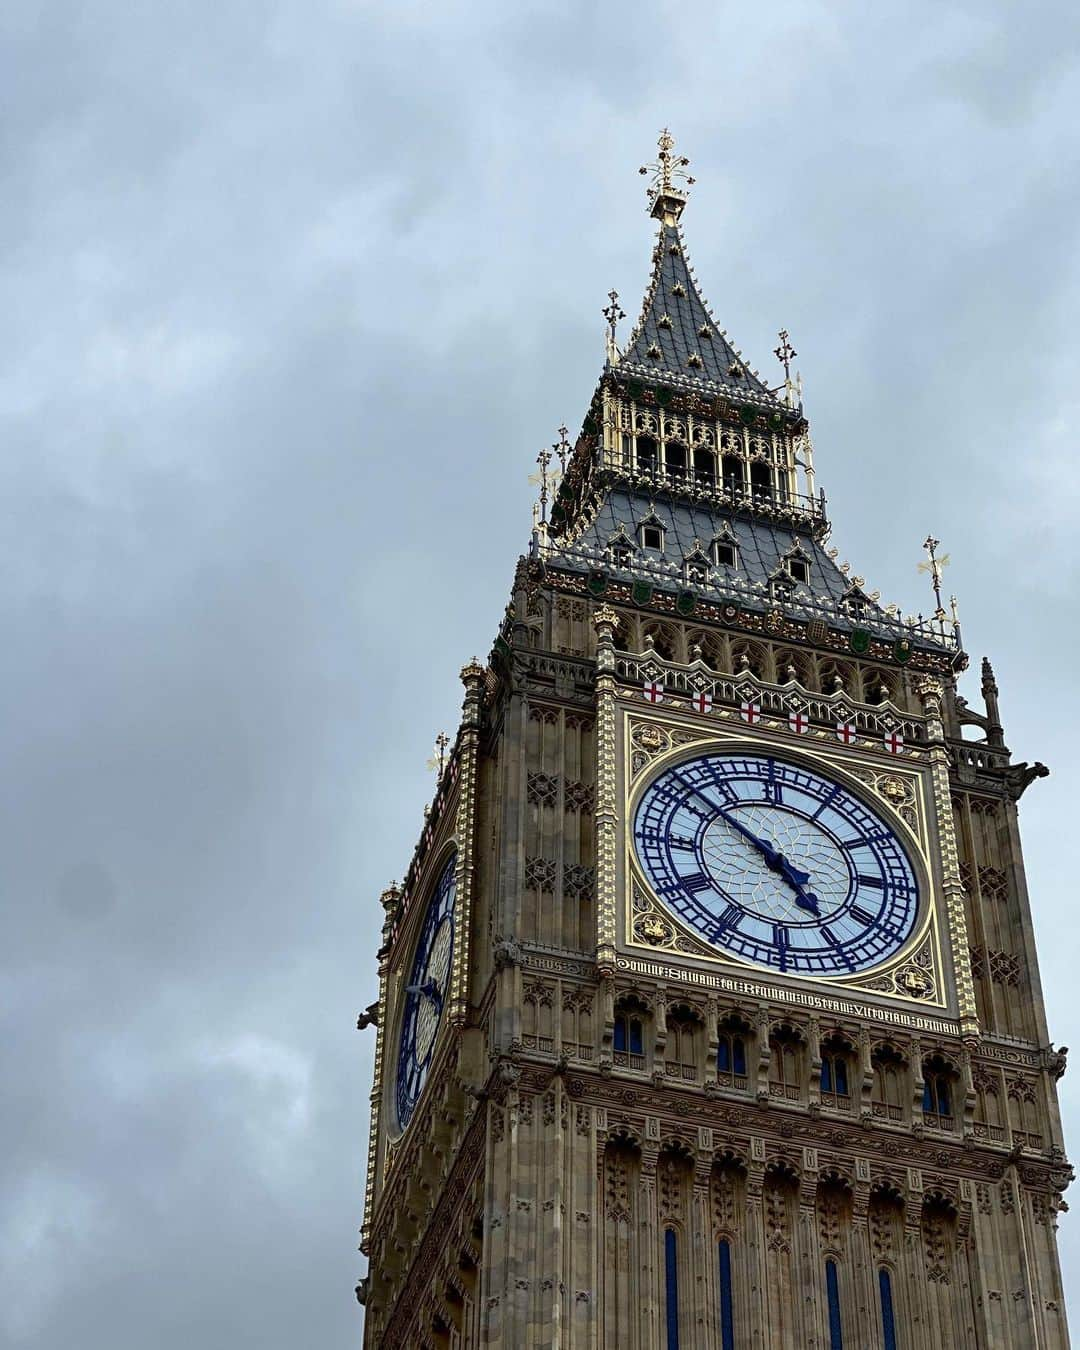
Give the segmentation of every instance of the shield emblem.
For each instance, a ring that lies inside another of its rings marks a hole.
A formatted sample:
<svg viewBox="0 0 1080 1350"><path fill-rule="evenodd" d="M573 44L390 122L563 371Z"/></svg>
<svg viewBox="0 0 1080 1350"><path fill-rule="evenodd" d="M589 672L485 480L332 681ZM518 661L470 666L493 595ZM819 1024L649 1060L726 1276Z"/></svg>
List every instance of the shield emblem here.
<svg viewBox="0 0 1080 1350"><path fill-rule="evenodd" d="M595 570L590 573L587 583L587 588L591 594L598 597L603 595L607 587L607 577L605 573L599 570Z"/></svg>
<svg viewBox="0 0 1080 1350"><path fill-rule="evenodd" d="M689 591L683 591L678 596L676 600L676 609L678 613L685 616L693 613L696 605L696 599L693 593Z"/></svg>
<svg viewBox="0 0 1080 1350"><path fill-rule="evenodd" d="M812 618L807 625L807 636L810 641L816 643L823 643L827 640L829 631L827 623L822 618Z"/></svg>
<svg viewBox="0 0 1080 1350"><path fill-rule="evenodd" d="M642 580L637 580L633 583L632 590L632 598L635 604L643 606L647 604L652 600L653 588L650 583Z"/></svg>
<svg viewBox="0 0 1080 1350"><path fill-rule="evenodd" d="M912 655L912 645L909 639L905 638L898 638L895 642L893 648L893 655L895 660L901 664L906 664L910 659Z"/></svg>
<svg viewBox="0 0 1080 1350"><path fill-rule="evenodd" d="M849 636L849 645L851 650L857 654L863 654L867 652L870 646L871 636L867 630L858 628L852 630Z"/></svg>

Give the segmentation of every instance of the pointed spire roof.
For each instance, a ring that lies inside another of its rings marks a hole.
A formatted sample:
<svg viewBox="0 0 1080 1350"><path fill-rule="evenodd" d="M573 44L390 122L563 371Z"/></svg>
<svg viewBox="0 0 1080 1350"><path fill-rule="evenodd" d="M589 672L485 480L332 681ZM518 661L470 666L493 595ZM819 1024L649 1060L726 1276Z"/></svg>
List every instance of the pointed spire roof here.
<svg viewBox="0 0 1080 1350"><path fill-rule="evenodd" d="M658 162L641 170L655 174L649 193L652 214L660 223L653 259L653 272L640 317L624 350L611 364L621 373L653 383L714 395L722 394L737 401L774 409L785 408L732 344L703 299L689 261L679 221L687 199L684 185L694 182L682 170L689 160L673 154L674 141L666 130L661 134Z"/></svg>

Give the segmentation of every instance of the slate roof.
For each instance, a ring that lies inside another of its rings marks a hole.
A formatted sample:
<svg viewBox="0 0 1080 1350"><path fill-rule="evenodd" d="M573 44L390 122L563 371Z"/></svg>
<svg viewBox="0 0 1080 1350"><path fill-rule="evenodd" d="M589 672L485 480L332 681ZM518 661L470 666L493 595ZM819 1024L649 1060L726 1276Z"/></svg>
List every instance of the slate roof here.
<svg viewBox="0 0 1080 1350"><path fill-rule="evenodd" d="M647 381L715 395L721 393L742 402L788 411L754 372L726 336L702 298L688 260L682 233L677 223L660 223L650 287L645 296L642 313L615 370Z"/></svg>
<svg viewBox="0 0 1080 1350"><path fill-rule="evenodd" d="M841 603L854 584L810 532L670 499L652 501L628 490L613 488L606 493L592 521L569 542L553 544L546 553L547 564L579 573L600 567L612 576L643 577L668 592L688 590L710 601L733 600L744 607L764 612L777 606L768 584L796 548L809 564L809 583L794 585L792 593L778 607L795 619L825 618L834 628L849 631L858 626L881 638L909 637L922 646L952 651L952 644L924 625L916 630L867 599L857 619ZM688 582L683 562L701 546L707 553L716 538L734 540L738 550L737 568L710 566L705 582ZM665 530L662 556L639 548L638 528L645 519L656 520ZM622 532L636 549L628 569L615 566L610 545Z"/></svg>

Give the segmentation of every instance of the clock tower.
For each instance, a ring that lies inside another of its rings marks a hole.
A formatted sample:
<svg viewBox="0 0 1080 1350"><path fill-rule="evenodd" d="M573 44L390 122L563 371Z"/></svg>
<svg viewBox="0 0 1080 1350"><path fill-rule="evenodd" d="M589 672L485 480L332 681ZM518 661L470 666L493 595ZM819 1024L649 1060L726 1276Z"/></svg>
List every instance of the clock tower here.
<svg viewBox="0 0 1080 1350"><path fill-rule="evenodd" d="M956 680L967 664L957 624L941 606L938 542L926 541L938 605L930 619L904 617L837 559L786 334L780 335L785 384L771 390L739 352L703 300L682 235L687 163L664 132L648 198L657 233L644 308L627 342L617 343L618 297L611 294L607 359L578 437L541 458L541 506L488 661L463 668L463 714L403 883L385 890L378 1000L360 1021L378 1027L365 1219L365 1347L599 1350L1060 1350L1069 1345L1055 1234L1068 1180L1055 1086L1066 1066L1046 1027L1018 829L1018 800L1044 767L1012 761L992 671L983 661L981 710L959 697Z"/></svg>

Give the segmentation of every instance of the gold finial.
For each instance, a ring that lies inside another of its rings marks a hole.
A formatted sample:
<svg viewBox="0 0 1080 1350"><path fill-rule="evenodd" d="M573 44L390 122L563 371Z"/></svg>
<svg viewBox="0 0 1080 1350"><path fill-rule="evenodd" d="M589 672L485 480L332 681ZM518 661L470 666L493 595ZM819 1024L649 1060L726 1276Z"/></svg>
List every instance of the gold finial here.
<svg viewBox="0 0 1080 1350"><path fill-rule="evenodd" d="M619 355L616 341L616 327L618 322L626 316L619 304L619 294L614 288L608 293L609 303L602 311L608 325L608 330L606 342L606 352L609 363L613 363L617 360Z"/></svg>
<svg viewBox="0 0 1080 1350"><path fill-rule="evenodd" d="M450 737L444 732L440 732L437 736L435 742L436 753L427 760L427 767L429 771L436 771L440 780L445 766L446 751L450 743Z"/></svg>
<svg viewBox="0 0 1080 1350"><path fill-rule="evenodd" d="M939 557L936 552L941 542L929 535L922 545L928 555L927 560L918 564L918 570L930 575L935 596L936 608L935 617L940 623L946 619L946 613L942 604L941 587L942 569L950 563L950 555L944 554Z"/></svg>
<svg viewBox="0 0 1080 1350"><path fill-rule="evenodd" d="M652 174L652 181L647 191L652 216L674 225L681 213L687 199L686 189L696 181L684 171L691 161L685 156L674 154L675 140L665 127L659 135L657 160L639 168L640 175Z"/></svg>

